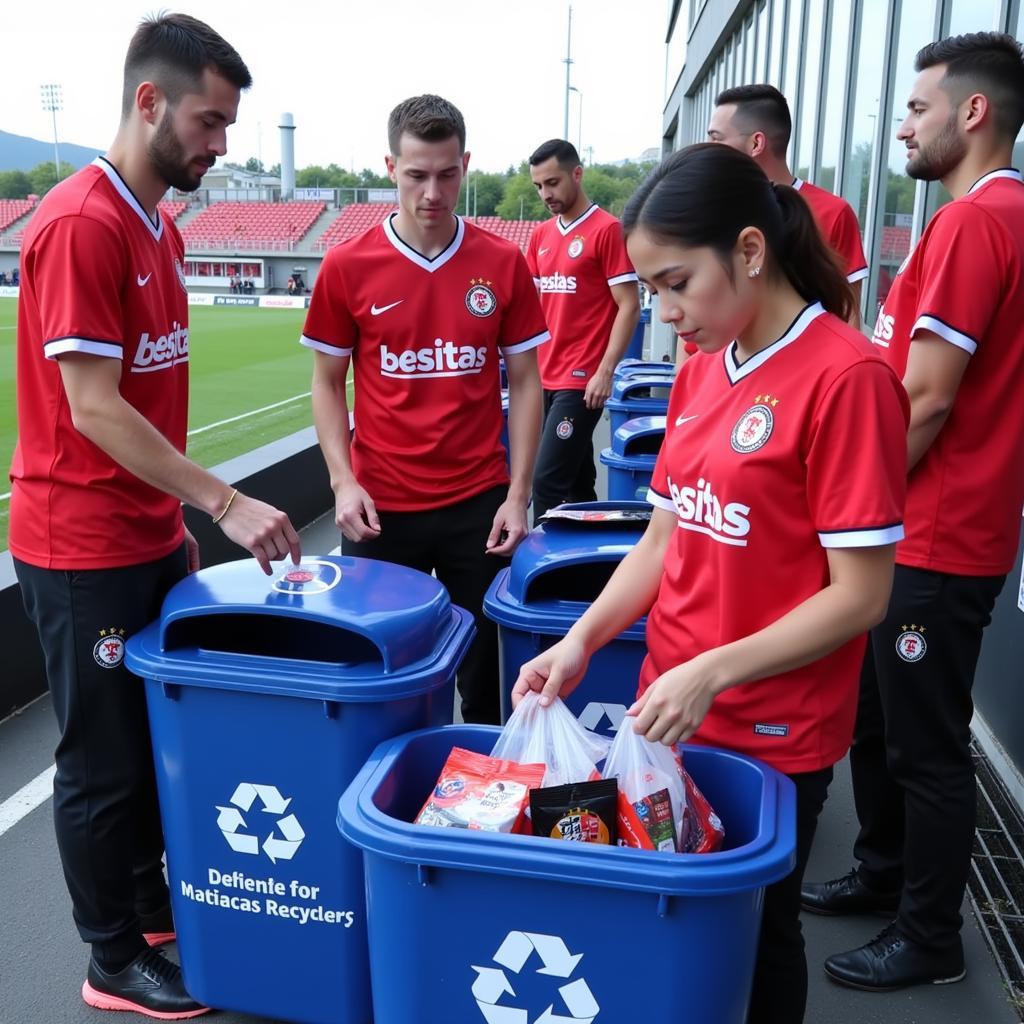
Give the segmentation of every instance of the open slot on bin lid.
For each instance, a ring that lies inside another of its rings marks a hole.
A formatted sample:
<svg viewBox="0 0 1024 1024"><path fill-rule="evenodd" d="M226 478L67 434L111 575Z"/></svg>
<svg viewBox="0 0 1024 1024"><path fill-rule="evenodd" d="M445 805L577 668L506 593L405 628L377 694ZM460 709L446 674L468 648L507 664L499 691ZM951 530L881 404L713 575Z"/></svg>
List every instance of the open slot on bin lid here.
<svg viewBox="0 0 1024 1024"><path fill-rule="evenodd" d="M640 400L652 400L665 403L669 397L673 380L665 375L628 375L614 382L612 395L610 400L614 402L634 402Z"/></svg>
<svg viewBox="0 0 1024 1024"><path fill-rule="evenodd" d="M640 455L657 455L664 439L666 428L666 415L644 416L628 420L616 429L612 438L612 451L620 455L628 457Z"/></svg>
<svg viewBox="0 0 1024 1024"><path fill-rule="evenodd" d="M346 665L380 664L387 675L429 658L452 627L452 606L446 590L435 578L414 570L384 562L340 556L304 558L299 566L276 566L273 576L265 576L253 559L207 568L180 581L165 597L159 627L159 648L163 653L194 650L215 654L244 655Z"/></svg>

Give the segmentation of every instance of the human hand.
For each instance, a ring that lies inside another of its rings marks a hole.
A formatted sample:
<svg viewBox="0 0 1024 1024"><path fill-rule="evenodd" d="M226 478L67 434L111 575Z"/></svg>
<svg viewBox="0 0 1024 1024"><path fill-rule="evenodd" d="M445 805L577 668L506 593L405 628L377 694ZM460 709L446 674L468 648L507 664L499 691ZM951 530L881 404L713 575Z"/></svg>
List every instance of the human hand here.
<svg viewBox="0 0 1024 1024"><path fill-rule="evenodd" d="M229 539L247 549L256 559L264 573L268 575L272 573L270 562L284 559L290 554L293 564L299 564L301 557L300 540L286 513L264 502L237 492L218 524Z"/></svg>
<svg viewBox="0 0 1024 1024"><path fill-rule="evenodd" d="M187 561L187 572L191 574L199 570L200 566L200 555L198 542L192 533L186 527L185 532L185 538Z"/></svg>
<svg viewBox="0 0 1024 1024"><path fill-rule="evenodd" d="M628 710L627 715L636 716L634 732L653 742L661 742L670 746L687 740L696 732L711 706L716 693L707 662L701 655L694 659L670 670L659 676Z"/></svg>
<svg viewBox="0 0 1024 1024"><path fill-rule="evenodd" d="M582 644L570 634L553 646L522 666L512 690L513 709L529 691L539 692L541 706L548 706L556 696L567 697L578 685L587 668L590 656Z"/></svg>
<svg viewBox="0 0 1024 1024"><path fill-rule="evenodd" d="M525 503L510 498L505 501L496 512L486 543L486 552L497 556L510 556L529 531Z"/></svg>
<svg viewBox="0 0 1024 1024"><path fill-rule="evenodd" d="M363 488L354 479L351 483L337 487L335 523L349 541L358 542L374 539L380 535L381 529L374 502Z"/></svg>
<svg viewBox="0 0 1024 1024"><path fill-rule="evenodd" d="M584 401L587 408L592 409L603 408L611 393L612 387L612 372L598 369L587 383L584 394Z"/></svg>

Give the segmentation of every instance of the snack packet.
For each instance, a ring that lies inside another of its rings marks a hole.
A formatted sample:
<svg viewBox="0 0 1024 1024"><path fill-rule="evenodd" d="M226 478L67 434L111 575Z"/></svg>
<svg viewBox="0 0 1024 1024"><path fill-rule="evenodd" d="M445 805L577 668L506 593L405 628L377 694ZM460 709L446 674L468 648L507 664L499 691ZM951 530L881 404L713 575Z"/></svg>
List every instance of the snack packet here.
<svg viewBox="0 0 1024 1024"><path fill-rule="evenodd" d="M618 787L615 779L599 779L591 781L551 787L531 789L530 794L530 805L533 834L562 840L611 845L615 845L617 836L616 812Z"/></svg>
<svg viewBox="0 0 1024 1024"><path fill-rule="evenodd" d="M417 824L506 833L520 830L528 799L529 790L541 784L546 768L544 764L522 764L455 747L451 752L433 790L415 820Z"/></svg>
<svg viewBox="0 0 1024 1024"><path fill-rule="evenodd" d="M679 773L684 783L686 794L686 808L680 838L679 852L688 853L701 853L714 852L721 848L724 839L725 831L722 822L683 765L681 756L676 752Z"/></svg>

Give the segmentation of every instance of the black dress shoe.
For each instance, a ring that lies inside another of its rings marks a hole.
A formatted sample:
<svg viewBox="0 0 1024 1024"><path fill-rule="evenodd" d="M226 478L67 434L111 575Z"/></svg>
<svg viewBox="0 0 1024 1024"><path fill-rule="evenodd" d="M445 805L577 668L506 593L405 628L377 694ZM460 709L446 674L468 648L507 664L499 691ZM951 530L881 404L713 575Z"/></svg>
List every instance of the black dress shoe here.
<svg viewBox="0 0 1024 1024"><path fill-rule="evenodd" d="M174 1020L194 1017L208 1012L209 1008L195 1001L185 989L180 967L166 959L159 951L147 948L126 967L115 973L104 971L94 959L90 959L87 976L82 988L82 997L86 1003L99 1009L130 1011L163 1020Z"/></svg>
<svg viewBox="0 0 1024 1024"><path fill-rule="evenodd" d="M894 917L898 908L900 892L883 893L869 888L859 880L855 869L848 874L822 883L804 883L801 888L801 907L813 913L832 916L843 915L874 914L890 918Z"/></svg>
<svg viewBox="0 0 1024 1024"><path fill-rule="evenodd" d="M958 942L956 947L947 951L934 951L904 937L893 923L888 926L871 942L857 949L830 957L825 961L824 970L829 979L843 985L869 991L887 991L920 984L947 984L961 981L966 975L962 948Z"/></svg>

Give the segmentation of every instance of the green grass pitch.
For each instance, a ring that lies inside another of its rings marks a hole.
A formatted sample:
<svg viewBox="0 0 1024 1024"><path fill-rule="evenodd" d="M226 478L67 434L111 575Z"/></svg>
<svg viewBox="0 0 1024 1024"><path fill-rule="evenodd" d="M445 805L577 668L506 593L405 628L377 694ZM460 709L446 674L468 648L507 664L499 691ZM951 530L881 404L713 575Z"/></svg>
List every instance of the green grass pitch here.
<svg viewBox="0 0 1024 1024"><path fill-rule="evenodd" d="M211 467L312 424L309 393L313 352L298 345L306 311L231 307L194 307L190 307L190 403L188 455L205 467ZM16 439L15 388L15 332L17 300L0 298L0 464L3 468L0 495L11 490L7 474ZM0 550L6 548L9 498L0 499ZM272 410L264 407L283 403Z"/></svg>

